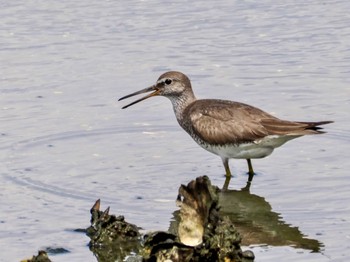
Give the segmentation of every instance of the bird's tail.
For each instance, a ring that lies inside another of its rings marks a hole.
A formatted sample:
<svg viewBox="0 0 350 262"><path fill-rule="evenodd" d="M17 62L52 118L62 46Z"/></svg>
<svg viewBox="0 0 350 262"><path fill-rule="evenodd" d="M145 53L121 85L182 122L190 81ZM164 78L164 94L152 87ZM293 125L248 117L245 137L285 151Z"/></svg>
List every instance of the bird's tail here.
<svg viewBox="0 0 350 262"><path fill-rule="evenodd" d="M324 128L319 126L332 123L335 121L321 121L319 122L298 122L306 125L305 131L306 130L313 131L313 134L318 134L327 133L324 131L320 131Z"/></svg>
<svg viewBox="0 0 350 262"><path fill-rule="evenodd" d="M321 131L322 129L321 125L329 124L334 122L332 121L309 122L300 122L286 121L278 119L270 118L272 119L264 119L261 121L264 127L270 135L287 135L298 136L312 134L320 134L325 133L325 131Z"/></svg>

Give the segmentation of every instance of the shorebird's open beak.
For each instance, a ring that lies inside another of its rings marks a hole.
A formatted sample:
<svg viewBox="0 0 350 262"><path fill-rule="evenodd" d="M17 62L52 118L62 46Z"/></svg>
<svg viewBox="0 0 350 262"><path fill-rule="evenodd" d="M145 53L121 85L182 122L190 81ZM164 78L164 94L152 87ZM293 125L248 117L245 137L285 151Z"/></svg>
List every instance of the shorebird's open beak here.
<svg viewBox="0 0 350 262"><path fill-rule="evenodd" d="M129 104L122 107L122 109L124 109L135 104L153 96L155 96L159 94L160 93L160 89L155 85L152 86L133 93L125 96L119 99L118 101L120 101L133 96L140 94L149 92L153 91L155 91L151 93Z"/></svg>

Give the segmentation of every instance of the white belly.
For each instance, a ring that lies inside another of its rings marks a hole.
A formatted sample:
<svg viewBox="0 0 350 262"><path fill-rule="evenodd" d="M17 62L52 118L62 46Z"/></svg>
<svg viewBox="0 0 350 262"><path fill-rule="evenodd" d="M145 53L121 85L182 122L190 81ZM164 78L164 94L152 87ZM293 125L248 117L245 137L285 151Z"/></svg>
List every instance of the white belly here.
<svg viewBox="0 0 350 262"><path fill-rule="evenodd" d="M271 154L274 149L282 145L286 142L299 136L279 136L275 135L273 136L268 136L260 140L254 141L255 142L246 143L238 145L210 145L196 141L199 145L208 151L220 156L220 157L225 158L247 159L262 158L267 156Z"/></svg>

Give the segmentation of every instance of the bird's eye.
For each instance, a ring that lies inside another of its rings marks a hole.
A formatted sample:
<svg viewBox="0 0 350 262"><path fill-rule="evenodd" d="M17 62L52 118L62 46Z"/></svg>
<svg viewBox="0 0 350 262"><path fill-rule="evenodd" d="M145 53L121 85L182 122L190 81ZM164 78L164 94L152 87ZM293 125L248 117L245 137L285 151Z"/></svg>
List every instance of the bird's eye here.
<svg viewBox="0 0 350 262"><path fill-rule="evenodd" d="M170 85L172 82L172 80L170 79L166 79L165 82L166 85Z"/></svg>

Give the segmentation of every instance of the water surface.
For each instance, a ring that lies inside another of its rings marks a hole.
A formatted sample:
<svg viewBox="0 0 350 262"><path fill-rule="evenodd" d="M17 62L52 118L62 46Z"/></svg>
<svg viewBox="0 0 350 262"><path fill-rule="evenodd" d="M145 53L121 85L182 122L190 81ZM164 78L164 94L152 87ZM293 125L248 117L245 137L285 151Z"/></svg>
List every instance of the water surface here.
<svg viewBox="0 0 350 262"><path fill-rule="evenodd" d="M223 98L252 104L285 119L305 121L334 120L334 124L327 126L328 135L305 137L290 142L265 159L252 161L257 173L250 193L258 197L252 203L270 206L274 216L310 239L322 243L319 252L312 252L303 246L295 248L292 244L275 245L262 241L252 246L258 261L345 261L349 259L350 235L349 147L350 57L349 1L340 0L335 2L303 1L250 1L205 3L181 1L176 3L160 1L102 1L96 2L76 1L47 1L43 3L20 1L1 4L0 83L1 158L0 195L0 243L3 249L0 261L18 261L48 247L63 247L71 252L53 257L54 261L97 261L87 247L88 239L83 234L73 233L74 229L89 226L89 209L98 197L116 213L125 215L127 220L149 230L166 230L169 226L179 185L202 175L208 175L214 184L221 186L224 182L224 171L219 158L199 148L177 124L169 101L164 98L155 98L121 111L124 102L117 102L117 98L153 84L160 74L168 70L179 70L189 75L196 95L201 98ZM234 175L229 189L238 190L246 184L246 164L243 160L230 162Z"/></svg>

